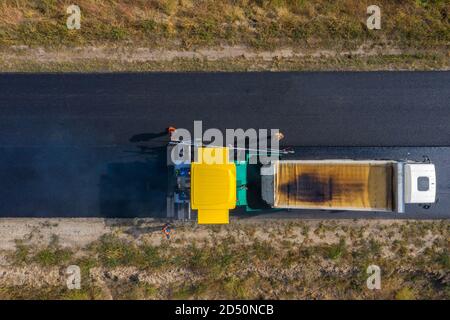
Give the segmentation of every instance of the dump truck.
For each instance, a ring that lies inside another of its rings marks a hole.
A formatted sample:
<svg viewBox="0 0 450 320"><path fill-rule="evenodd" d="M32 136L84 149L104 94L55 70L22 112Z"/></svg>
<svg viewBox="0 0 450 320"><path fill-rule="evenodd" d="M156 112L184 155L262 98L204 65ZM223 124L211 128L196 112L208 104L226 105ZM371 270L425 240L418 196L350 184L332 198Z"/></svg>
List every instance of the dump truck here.
<svg viewBox="0 0 450 320"><path fill-rule="evenodd" d="M201 160L188 163L172 164L170 170L174 179L169 185L171 189L168 201L172 217L188 211L190 217L191 210L197 212L198 224L224 224L229 222L229 210L242 209L246 211L299 209L322 210L370 211L400 213L405 212L405 204L422 204L426 206L435 202L436 192L436 174L434 164L429 161L419 162L407 160L375 160L328 159L312 160L282 159L274 160L269 163L253 165L249 160L254 154L249 153L244 161L230 161L230 147L203 147L198 149ZM211 158L222 159L216 163Z"/></svg>
<svg viewBox="0 0 450 320"><path fill-rule="evenodd" d="M436 187L435 166L430 163L420 163L401 161L369 160L353 160L325 159L323 160L284 160L275 161L261 168L261 178L262 197L272 208L295 209L314 209L371 211L404 213L406 203L431 203L435 202Z"/></svg>

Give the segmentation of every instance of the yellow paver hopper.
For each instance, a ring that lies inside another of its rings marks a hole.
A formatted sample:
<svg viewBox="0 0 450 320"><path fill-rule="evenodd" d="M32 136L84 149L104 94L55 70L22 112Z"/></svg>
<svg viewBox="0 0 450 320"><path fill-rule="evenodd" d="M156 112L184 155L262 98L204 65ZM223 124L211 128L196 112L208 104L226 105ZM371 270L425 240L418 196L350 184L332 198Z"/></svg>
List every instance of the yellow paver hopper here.
<svg viewBox="0 0 450 320"><path fill-rule="evenodd" d="M229 162L229 149L225 147L208 147L204 148L199 148L198 161L191 164L191 208L198 210L198 224L225 224L229 223L229 210L235 208L236 204L236 167L234 163Z"/></svg>

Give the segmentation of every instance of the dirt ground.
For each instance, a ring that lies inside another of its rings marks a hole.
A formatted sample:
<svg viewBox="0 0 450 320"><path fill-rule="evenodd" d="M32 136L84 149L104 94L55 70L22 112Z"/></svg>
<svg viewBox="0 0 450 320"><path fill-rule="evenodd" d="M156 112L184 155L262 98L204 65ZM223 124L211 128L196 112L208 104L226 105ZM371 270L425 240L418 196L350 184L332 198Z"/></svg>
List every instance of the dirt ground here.
<svg viewBox="0 0 450 320"><path fill-rule="evenodd" d="M268 61L275 59L283 59L296 58L308 56L315 57L358 56L397 55L417 53L417 50L400 49L400 48L373 47L369 45L363 45L354 50L341 50L343 51L292 48L288 47L284 48L279 48L269 51L257 50L244 46L227 46L207 48L202 48L195 50L178 50L156 49L145 47L126 47L104 46L96 47L94 46L70 48L66 47L56 49L39 47L29 47L24 45L22 46L11 46L8 50L4 50L2 55L4 59L30 60L43 63L54 62L69 62L93 59L110 59L128 62L165 61L172 61L175 59L205 59L210 61L214 61L222 59L230 59L242 57L248 59L262 59Z"/></svg>
<svg viewBox="0 0 450 320"><path fill-rule="evenodd" d="M30 47L26 45L20 45L0 48L0 70L4 72L102 72L135 71L139 72L152 71L296 71L367 70L450 70L450 51L442 50L414 49L380 46L368 43L352 50L312 49L294 47L286 47L269 50L259 50L242 45L228 46L229 45L184 50L143 47L131 47L120 45L108 45L48 48L44 47Z"/></svg>

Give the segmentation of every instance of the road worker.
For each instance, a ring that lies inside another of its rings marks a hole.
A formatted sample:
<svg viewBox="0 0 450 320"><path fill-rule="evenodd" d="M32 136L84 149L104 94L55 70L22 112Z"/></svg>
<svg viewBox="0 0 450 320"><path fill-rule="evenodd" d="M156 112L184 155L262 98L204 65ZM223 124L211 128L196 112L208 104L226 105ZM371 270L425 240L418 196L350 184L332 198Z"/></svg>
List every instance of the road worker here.
<svg viewBox="0 0 450 320"><path fill-rule="evenodd" d="M173 134L176 130L176 128L172 126L170 126L166 129L167 131L167 132L169 135L171 141L173 141L172 134L173 136Z"/></svg>
<svg viewBox="0 0 450 320"><path fill-rule="evenodd" d="M167 223L163 226L162 231L164 235L165 235L167 239L170 239L171 228L169 223Z"/></svg>

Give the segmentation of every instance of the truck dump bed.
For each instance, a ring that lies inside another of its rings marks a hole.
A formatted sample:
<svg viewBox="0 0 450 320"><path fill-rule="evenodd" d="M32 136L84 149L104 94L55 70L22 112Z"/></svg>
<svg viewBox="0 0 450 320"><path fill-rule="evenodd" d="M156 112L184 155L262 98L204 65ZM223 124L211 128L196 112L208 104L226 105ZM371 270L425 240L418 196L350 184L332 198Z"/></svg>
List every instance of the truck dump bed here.
<svg viewBox="0 0 450 320"><path fill-rule="evenodd" d="M290 161L274 161L270 167L262 169L263 179L263 197L275 208L302 208L348 210L383 211L393 211L395 207L394 191L395 185L395 163L390 161L363 161L341 160L321 160L315 161L294 160Z"/></svg>

